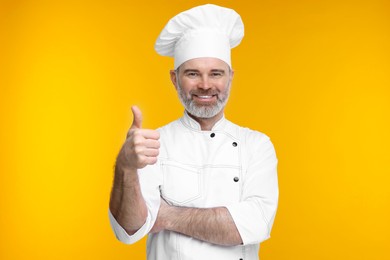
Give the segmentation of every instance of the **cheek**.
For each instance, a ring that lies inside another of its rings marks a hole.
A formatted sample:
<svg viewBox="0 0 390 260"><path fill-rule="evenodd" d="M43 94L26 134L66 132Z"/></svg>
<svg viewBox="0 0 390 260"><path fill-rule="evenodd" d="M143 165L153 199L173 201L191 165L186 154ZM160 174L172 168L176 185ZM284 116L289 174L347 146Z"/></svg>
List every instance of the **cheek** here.
<svg viewBox="0 0 390 260"><path fill-rule="evenodd" d="M190 83L192 82L185 81L181 81L180 84L180 86L183 92L187 93L191 91L193 88L194 90L193 84Z"/></svg>
<svg viewBox="0 0 390 260"><path fill-rule="evenodd" d="M176 89L179 95L180 94L181 96L185 96L186 98L190 98L191 94L190 96L189 91L187 88L183 87L183 85L181 85Z"/></svg>
<svg viewBox="0 0 390 260"><path fill-rule="evenodd" d="M217 87L220 92L223 93L228 93L228 92L230 88L230 83L231 82L227 81L225 82L224 82L220 84L218 84L218 87Z"/></svg>

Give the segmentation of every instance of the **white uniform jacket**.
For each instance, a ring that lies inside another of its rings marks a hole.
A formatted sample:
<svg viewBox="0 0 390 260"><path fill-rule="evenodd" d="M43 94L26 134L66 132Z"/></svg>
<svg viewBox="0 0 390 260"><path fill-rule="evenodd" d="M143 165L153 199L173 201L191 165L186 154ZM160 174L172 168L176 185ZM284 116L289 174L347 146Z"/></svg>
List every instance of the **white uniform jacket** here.
<svg viewBox="0 0 390 260"><path fill-rule="evenodd" d="M158 161L155 165L148 166L138 171L142 193L148 209L148 216L145 224L134 234L129 236L109 212L110 221L117 238L124 243L131 244L146 236L153 226L157 216L160 204L160 195L170 204L179 206L204 208L224 206L228 209L235 223L243 241L243 245L227 247L208 243L175 232L165 231L155 234L149 234L147 242L147 254L148 260L202 260L207 259L220 260L258 260L259 243L269 237L272 225L274 221L278 200L277 160L273 146L269 138L261 133L237 126L224 118L217 122L211 131L201 131L199 124L185 113L183 117L159 129L161 146Z"/></svg>

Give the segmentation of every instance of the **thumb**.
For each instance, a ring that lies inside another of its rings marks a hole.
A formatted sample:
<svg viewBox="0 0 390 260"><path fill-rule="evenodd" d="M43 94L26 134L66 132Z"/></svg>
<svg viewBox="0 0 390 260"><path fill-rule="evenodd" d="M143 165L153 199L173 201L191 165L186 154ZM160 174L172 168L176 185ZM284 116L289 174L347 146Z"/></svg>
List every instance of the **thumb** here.
<svg viewBox="0 0 390 260"><path fill-rule="evenodd" d="M138 128L142 128L142 114L140 109L136 106L132 106L131 108L133 115L133 122L131 126L132 129Z"/></svg>

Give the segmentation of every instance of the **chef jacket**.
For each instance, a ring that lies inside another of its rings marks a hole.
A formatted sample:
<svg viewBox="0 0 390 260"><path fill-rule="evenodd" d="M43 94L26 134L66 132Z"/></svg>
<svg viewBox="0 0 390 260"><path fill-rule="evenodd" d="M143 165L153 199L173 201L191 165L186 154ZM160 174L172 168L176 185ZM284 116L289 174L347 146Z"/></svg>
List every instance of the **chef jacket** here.
<svg viewBox="0 0 390 260"><path fill-rule="evenodd" d="M269 237L272 225L274 221L278 200L277 161L274 148L270 140L265 134L235 125L223 117L215 124L211 131L202 131L200 125L185 112L183 117L159 129L160 135L160 153L157 163L138 170L141 191L147 207L148 213L145 224L133 235L128 235L109 211L110 223L117 238L127 244L131 244L146 236L153 226L157 217L160 204L160 196L164 198L168 203L175 206L205 208L216 207L226 207L231 215L242 239L244 245L232 246L222 246L206 242L178 233L164 230L160 232L148 235L147 246L147 260L202 260L207 259L220 260L253 260L258 259L259 243Z"/></svg>

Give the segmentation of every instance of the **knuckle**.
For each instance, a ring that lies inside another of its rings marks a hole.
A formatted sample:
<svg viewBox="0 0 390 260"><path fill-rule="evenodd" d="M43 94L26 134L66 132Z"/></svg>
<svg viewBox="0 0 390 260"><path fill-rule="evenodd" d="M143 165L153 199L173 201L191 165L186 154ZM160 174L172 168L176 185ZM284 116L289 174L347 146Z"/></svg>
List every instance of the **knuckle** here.
<svg viewBox="0 0 390 260"><path fill-rule="evenodd" d="M144 167L146 164L147 164L146 159L145 157L140 157L138 160L138 164Z"/></svg>
<svg viewBox="0 0 390 260"><path fill-rule="evenodd" d="M135 155L136 153L138 157L143 151L142 147L138 146L135 146L134 149Z"/></svg>
<svg viewBox="0 0 390 260"><path fill-rule="evenodd" d="M142 137L138 136L135 136L133 140L133 144L136 146L139 146L143 144L143 142Z"/></svg>
<svg viewBox="0 0 390 260"><path fill-rule="evenodd" d="M140 129L134 129L132 135L134 139L142 139L143 137L142 133Z"/></svg>
<svg viewBox="0 0 390 260"><path fill-rule="evenodd" d="M143 159L139 158L138 158L136 163L137 167L137 168L141 169L141 168L145 167L145 162L144 164Z"/></svg>

